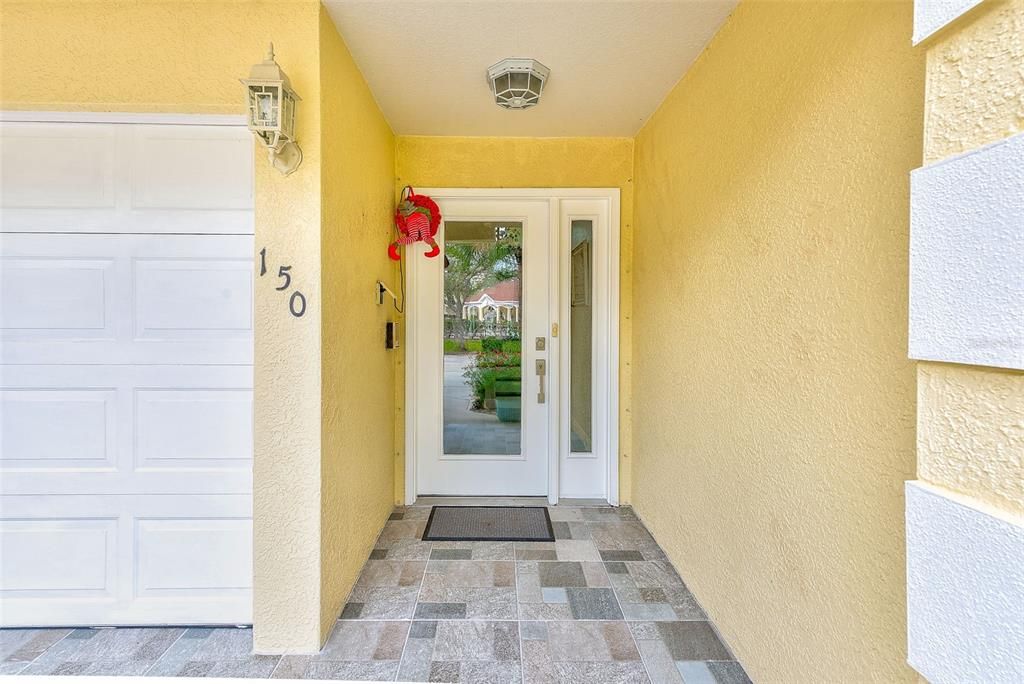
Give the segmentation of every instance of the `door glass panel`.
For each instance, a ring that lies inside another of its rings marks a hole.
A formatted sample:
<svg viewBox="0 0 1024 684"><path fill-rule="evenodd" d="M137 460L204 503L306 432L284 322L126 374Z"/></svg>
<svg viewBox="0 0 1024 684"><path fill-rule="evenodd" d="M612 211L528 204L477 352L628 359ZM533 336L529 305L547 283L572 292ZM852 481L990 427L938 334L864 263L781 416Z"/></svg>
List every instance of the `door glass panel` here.
<svg viewBox="0 0 1024 684"><path fill-rule="evenodd" d="M570 448L572 452L592 452L592 332L593 328L592 281L593 221L588 219L571 221L570 338Z"/></svg>
<svg viewBox="0 0 1024 684"><path fill-rule="evenodd" d="M517 455L521 453L522 365L521 345L522 297L522 223L502 222L445 222L444 261L444 354L443 441L445 454L489 455Z"/></svg>

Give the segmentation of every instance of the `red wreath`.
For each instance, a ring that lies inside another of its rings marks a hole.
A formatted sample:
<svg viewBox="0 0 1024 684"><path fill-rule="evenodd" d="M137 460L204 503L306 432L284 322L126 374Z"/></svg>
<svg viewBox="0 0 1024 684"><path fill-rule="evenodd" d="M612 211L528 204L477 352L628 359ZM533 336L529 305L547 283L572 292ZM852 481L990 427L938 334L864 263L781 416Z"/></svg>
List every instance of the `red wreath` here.
<svg viewBox="0 0 1024 684"><path fill-rule="evenodd" d="M428 196L416 194L411 186L407 186L403 189L402 198L395 212L394 221L399 233L399 238L389 246L388 252L390 259L398 261L401 257L397 247L411 244L418 241L423 241L433 249L426 253L425 257L437 257L440 253L440 249L434 237L438 232L441 216L438 205Z"/></svg>

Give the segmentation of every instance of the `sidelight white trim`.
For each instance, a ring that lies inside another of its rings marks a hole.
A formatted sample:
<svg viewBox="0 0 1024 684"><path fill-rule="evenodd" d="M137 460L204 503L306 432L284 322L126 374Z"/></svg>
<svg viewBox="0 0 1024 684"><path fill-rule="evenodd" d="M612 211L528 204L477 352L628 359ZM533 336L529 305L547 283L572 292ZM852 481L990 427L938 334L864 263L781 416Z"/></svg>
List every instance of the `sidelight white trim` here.
<svg viewBox="0 0 1024 684"><path fill-rule="evenodd" d="M619 391L620 360L619 353L620 315L620 194L617 190L610 195L609 224L608 279L609 283L607 356L608 362L608 394L606 400L608 458L608 478L607 499L610 504L617 506L619 502L619 419L620 414Z"/></svg>
<svg viewBox="0 0 1024 684"><path fill-rule="evenodd" d="M606 491L604 498L614 505L618 505L619 453L618 443L619 381L619 332L620 190L614 188L423 188L418 187L416 191L438 199L465 199L505 201L514 200L548 200L551 226L558 227L561 214L560 203L564 200L588 199L606 201L608 217L608 251L605 267L609 293L607 311L608 326L606 339L595 338L595 343L605 342L608 374L605 407L599 414L609 418L600 422L595 412L594 430L604 428L608 454ZM417 349L423 343L415 326L414 297L410 291L407 297L406 319L405 380L405 504L411 504L416 500L418 477L417 468L418 454L417 421L421 410L414 398L419 396L422 370L418 365ZM548 480L548 501L557 504L559 488L559 466L561 446L558 428L561 402L560 398L555 408L550 413ZM555 282L562 282L559 230L551 230L550 268ZM551 313L552 322L564 330L569 321L563 317L557 292L552 292ZM549 356L549 378L562 378L564 372L557 360L559 353ZM421 257L422 250L412 249L407 252L409 258ZM414 264L406 273L408 284L413 282ZM408 267L411 263L408 259L402 267Z"/></svg>
<svg viewBox="0 0 1024 684"><path fill-rule="evenodd" d="M908 663L932 684L952 684L960 682L1015 683L1024 681L1024 541L1024 522L962 495L918 481L906 482L908 654Z"/></svg>
<svg viewBox="0 0 1024 684"><path fill-rule="evenodd" d="M593 224L593 242L591 292L593 307L592 414L591 418L593 437L590 453L575 453L571 451L570 401L571 381L571 296L561 300L560 319L564 323L558 344L562 362L560 387L565 388L560 397L560 413L567 418L559 423L559 494L564 497L581 498L604 498L614 505L618 504L618 490L610 485L618 479L618 405L609 398L618 396L618 341L619 237L618 224L610 219L618 214L618 197L598 198L563 198L560 202L559 229L560 291L569 294L571 283L571 225L574 220L591 220ZM575 481L571 484L565 481L570 476Z"/></svg>

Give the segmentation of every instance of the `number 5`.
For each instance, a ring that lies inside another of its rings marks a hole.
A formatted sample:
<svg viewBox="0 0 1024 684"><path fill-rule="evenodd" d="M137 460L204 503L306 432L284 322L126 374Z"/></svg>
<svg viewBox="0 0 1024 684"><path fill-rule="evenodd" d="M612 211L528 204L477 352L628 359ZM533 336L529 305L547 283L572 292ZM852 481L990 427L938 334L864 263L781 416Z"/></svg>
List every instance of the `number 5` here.
<svg viewBox="0 0 1024 684"><path fill-rule="evenodd" d="M290 285L291 281L291 277L288 272L291 268L291 266L280 266L278 278L279 277L284 279L284 284L279 287L275 288L278 292L279 291L287 290Z"/></svg>

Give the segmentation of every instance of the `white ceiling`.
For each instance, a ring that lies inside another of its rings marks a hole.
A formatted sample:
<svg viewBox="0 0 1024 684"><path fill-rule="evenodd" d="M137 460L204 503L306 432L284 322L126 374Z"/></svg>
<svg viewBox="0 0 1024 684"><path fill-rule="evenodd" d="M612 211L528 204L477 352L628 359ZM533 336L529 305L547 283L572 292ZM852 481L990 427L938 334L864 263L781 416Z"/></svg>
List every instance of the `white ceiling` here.
<svg viewBox="0 0 1024 684"><path fill-rule="evenodd" d="M563 0L417 0L323 0L396 134L489 136L630 136L636 133L701 51L736 4L736 0L621 0L617 1ZM507 111L494 104L486 78L486 67L506 57L536 58L553 71L539 105L528 110Z"/></svg>

